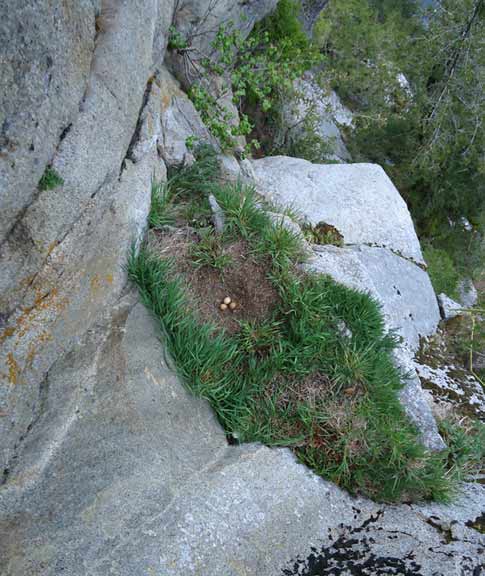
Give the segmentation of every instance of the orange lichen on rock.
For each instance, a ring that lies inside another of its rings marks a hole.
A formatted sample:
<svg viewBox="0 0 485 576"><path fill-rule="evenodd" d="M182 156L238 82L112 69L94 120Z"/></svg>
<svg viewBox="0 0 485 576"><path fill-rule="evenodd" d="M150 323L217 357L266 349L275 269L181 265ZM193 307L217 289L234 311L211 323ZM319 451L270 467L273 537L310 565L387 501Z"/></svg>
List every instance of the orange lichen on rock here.
<svg viewBox="0 0 485 576"><path fill-rule="evenodd" d="M11 327L7 327L0 335L0 344L1 344L8 338L12 336L15 332L15 328Z"/></svg>
<svg viewBox="0 0 485 576"><path fill-rule="evenodd" d="M18 383L19 371L19 367L17 362L12 352L9 352L7 355L6 362L9 370L8 377L9 381L12 385L16 385Z"/></svg>
<svg viewBox="0 0 485 576"><path fill-rule="evenodd" d="M39 316L42 311L51 311L59 313L64 310L67 304L67 298L59 298L59 296L57 288L52 288L49 292L44 293L38 288L36 291L36 296L32 305L24 308L22 314L17 318L18 338L22 338L28 331L32 329L37 321L42 320Z"/></svg>

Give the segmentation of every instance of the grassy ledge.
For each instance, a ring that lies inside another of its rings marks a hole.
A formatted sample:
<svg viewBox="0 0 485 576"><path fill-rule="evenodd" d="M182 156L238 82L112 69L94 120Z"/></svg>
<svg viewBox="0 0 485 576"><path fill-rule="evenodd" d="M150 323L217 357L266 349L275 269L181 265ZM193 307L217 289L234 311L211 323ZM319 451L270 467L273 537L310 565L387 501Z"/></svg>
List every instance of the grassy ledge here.
<svg viewBox="0 0 485 576"><path fill-rule="evenodd" d="M138 286L143 301L159 320L166 344L180 376L193 392L209 401L232 442L261 442L269 446L286 446L318 474L355 493L386 501L429 499L445 501L452 496L459 480L481 463L484 434L477 436L474 424L468 436L449 424L445 430L451 448L440 454L427 453L417 441L417 431L406 418L396 395L403 382L390 357L396 341L386 333L378 304L367 295L348 289L321 275L303 273L297 266L305 258L301 239L261 211L253 188L238 185L223 185L218 180L218 164L210 148L200 148L197 163L170 176L168 182L153 187L149 239L138 255L130 255L129 276ZM218 236L212 227L208 194L213 194L225 214L224 232ZM225 295L232 298L234 309L220 309Z"/></svg>

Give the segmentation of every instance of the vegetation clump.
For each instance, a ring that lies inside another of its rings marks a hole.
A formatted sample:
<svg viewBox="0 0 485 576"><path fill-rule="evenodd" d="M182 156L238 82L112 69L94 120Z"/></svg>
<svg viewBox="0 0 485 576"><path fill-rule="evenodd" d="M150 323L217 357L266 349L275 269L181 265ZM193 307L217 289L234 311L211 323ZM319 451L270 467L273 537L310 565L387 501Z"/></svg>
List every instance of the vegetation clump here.
<svg viewBox="0 0 485 576"><path fill-rule="evenodd" d="M51 190L62 185L64 181L60 175L49 165L45 170L39 182L38 187L40 191L44 191Z"/></svg>
<svg viewBox="0 0 485 576"><path fill-rule="evenodd" d="M397 396L403 380L390 355L397 342L386 332L378 304L371 297L335 283L328 277L303 271L299 265L306 257L300 238L281 224L274 223L260 208L254 191L250 186L220 184L213 153L206 148L199 150L197 163L174 174L164 186L155 188L150 233L155 240L130 257L129 276L138 286L143 300L159 319L171 356L181 377L192 391L209 401L232 442L262 442L270 446L287 446L315 472L349 490L387 501L449 498L477 450L470 447L465 436L459 436L458 449L450 431L450 448L442 453L429 453L420 445L416 429L407 420ZM225 226L216 251L217 259L200 254L213 254L213 247L203 241L211 231L207 216L210 212L208 193L213 194L225 215ZM226 298L238 303L234 310L219 308ZM233 255L223 266L217 258L224 255ZM187 213L200 215L194 220L185 219ZM350 329L342 337L341 323ZM184 224L175 234L173 223ZM206 174L202 181L193 175Z"/></svg>
<svg viewBox="0 0 485 576"><path fill-rule="evenodd" d="M436 294L440 294L444 293L452 298L458 298L458 284L460 276L455 267L452 259L447 252L442 249L436 248L429 244L423 249L423 255L428 266L427 270L434 288Z"/></svg>
<svg viewBox="0 0 485 576"><path fill-rule="evenodd" d="M274 13L258 23L247 38L230 22L220 26L211 45L209 54L202 54L193 45L193 39L189 34L186 38L176 29L172 27L169 47L184 60L184 66L193 79L188 94L209 130L219 141L222 147L228 149L235 147L238 136L248 136L254 129L256 111L264 115L275 109L282 91L291 89L293 81L320 61L320 54L308 40L298 19L299 5L293 0L281 0ZM232 98L232 104L238 109L239 120L227 101L228 97ZM257 139L252 139L251 144L256 150L260 145Z"/></svg>

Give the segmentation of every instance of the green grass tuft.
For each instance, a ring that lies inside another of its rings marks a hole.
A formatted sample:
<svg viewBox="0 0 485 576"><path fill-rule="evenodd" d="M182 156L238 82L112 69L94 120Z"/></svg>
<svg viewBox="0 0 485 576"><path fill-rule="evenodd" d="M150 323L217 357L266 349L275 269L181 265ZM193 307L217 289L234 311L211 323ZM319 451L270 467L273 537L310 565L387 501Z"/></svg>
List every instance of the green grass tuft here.
<svg viewBox="0 0 485 576"><path fill-rule="evenodd" d="M194 265L198 268L209 266L221 272L227 267L231 265L233 260L231 256L224 252L223 246L220 237L214 234L213 231L204 230L204 231L200 233L200 241L192 245L190 250L189 255Z"/></svg>

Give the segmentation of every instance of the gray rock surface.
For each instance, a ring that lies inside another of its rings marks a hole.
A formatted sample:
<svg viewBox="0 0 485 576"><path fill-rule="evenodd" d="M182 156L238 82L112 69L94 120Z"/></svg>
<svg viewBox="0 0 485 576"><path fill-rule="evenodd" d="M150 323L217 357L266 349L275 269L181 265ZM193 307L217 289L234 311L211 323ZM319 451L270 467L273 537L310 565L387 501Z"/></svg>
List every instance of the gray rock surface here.
<svg viewBox="0 0 485 576"><path fill-rule="evenodd" d="M6 468L38 412L42 395L42 383L51 365L85 332L106 306L116 300L127 279L123 267L129 247L143 232L149 207L151 176L163 177L164 167L153 144L159 132L154 101L160 89L152 79L165 44L163 26L168 26L167 11L171 11L170 0L142 0L138 2L103 3L102 11L90 1L55 3L45 0L34 3L24 0L18 3L7 2L0 7L1 34L12 35L12 42L0 43L6 66L1 68L8 81L2 92L2 114L8 113L3 125L15 145L0 162L7 160L9 173L0 199L1 213L10 215L10 231L0 247L0 415L0 470ZM49 161L63 179L63 184L52 190L38 191L35 186ZM33 140L35 151L28 149Z"/></svg>
<svg viewBox="0 0 485 576"><path fill-rule="evenodd" d="M482 385L470 372L459 366L453 364L434 367L416 361L415 367L424 389L430 391L436 410L440 416L445 417L454 413L464 414L485 421L485 391Z"/></svg>
<svg viewBox="0 0 485 576"><path fill-rule="evenodd" d="M432 407L433 405L426 393L423 389L421 383L412 354L404 347L397 349L394 353L394 359L396 364L403 374L404 385L399 394L400 401L408 418L412 421L419 432L421 441L424 446L430 450L435 451L439 451L445 449L446 445L439 432Z"/></svg>
<svg viewBox="0 0 485 576"><path fill-rule="evenodd" d="M478 574L484 567L485 538L478 530L485 505L485 491L481 485L465 485L463 495L451 506L385 506L346 494L296 462L290 451L251 445L231 448L207 403L190 395L169 367L157 324L126 287L125 256L144 234L150 199L150 180L165 178L164 157L170 165L189 160L185 139L205 130L184 94L161 66L176 0L102 1L8 0L0 6L0 89L0 178L5 187L0 197L0 469L4 471L0 489L0 574L7 576L102 576L275 575L311 574L318 565L327 573L394 573L431 575ZM196 34L205 24L214 29L229 16L246 29L275 5L276 1L183 0L177 3L177 20ZM371 254L359 280L372 282L377 294L393 300L371 264L381 249L383 262L398 259L423 290L415 310L424 306L429 293L414 264L383 249L362 247ZM388 322L399 321L403 336L411 342L432 323L432 314L412 327L389 305ZM49 163L63 177L63 185L41 193L36 184ZM405 215L390 186L380 184L389 195L393 223L406 229ZM258 170L247 160L237 166L229 159L226 172L250 181ZM391 237L410 252L404 256L419 260L412 233ZM366 185L372 189L371 169L364 168ZM358 177L349 173L341 178L355 183ZM209 5L214 7L209 19L202 18ZM211 34L196 41L206 47ZM358 250L347 246L342 254ZM399 266L390 265L391 277Z"/></svg>
<svg viewBox="0 0 485 576"><path fill-rule="evenodd" d="M0 5L0 180L2 188L0 196L0 243L4 240L19 215L37 194L37 185L48 162L52 159L61 137L76 119L79 113L79 104L84 94L93 56L95 32L95 11L90 1L67 0L61 3L49 1L21 0L5 0Z"/></svg>
<svg viewBox="0 0 485 576"><path fill-rule="evenodd" d="M285 140L295 141L304 136L307 123L314 129L314 133L321 138L323 142L328 142L329 147L328 160L349 161L351 157L342 138L339 126L352 126L352 113L343 105L335 92L330 90L325 90L319 85L313 72L307 72L304 76L294 82L294 99L286 102L283 108L283 119L285 127Z"/></svg>
<svg viewBox="0 0 485 576"><path fill-rule="evenodd" d="M42 403L42 388L46 373L54 361L71 347L98 317L102 310L116 299L126 282L124 266L131 244L144 233L150 201L150 190L153 167L158 160L150 155L137 165L127 161L121 180L106 185L101 191L96 201L92 201L60 244L51 251L42 268L36 275L31 291L27 291L24 303L10 315L8 326L2 331L3 339L0 355L2 378L0 384L0 409L3 416L0 421L2 467L7 466L22 439L36 417Z"/></svg>
<svg viewBox="0 0 485 576"><path fill-rule="evenodd" d="M192 153L187 147L187 142L190 137L195 143L209 143L217 149L218 145L205 126L199 114L190 100L180 87L179 82L163 67L161 74L162 93L161 98L162 107L161 112L161 120L162 130L158 145L161 156L168 167L180 166L194 161Z"/></svg>
<svg viewBox="0 0 485 576"><path fill-rule="evenodd" d="M282 206L291 206L312 224L323 221L336 227L343 235L345 244L366 244L384 247L409 259L422 263L423 259L419 242L406 204L382 168L378 165L368 164L318 165L302 159L277 156L252 161L257 191L266 198Z"/></svg>
<svg viewBox="0 0 485 576"><path fill-rule="evenodd" d="M107 575L161 574L168 576L209 575L214 576L310 574L312 562L322 562L322 574L360 568L370 574L391 573L434 575L476 574L484 562L485 537L472 527L485 507L485 491L482 485L464 485L464 493L453 505L389 506L350 496L298 464L289 451L253 445L230 447L206 402L188 394L167 365L156 323L132 294L128 294L97 322L80 342L51 368L43 388L42 410L24 442L18 460L0 494L0 572L6 576Z"/></svg>
<svg viewBox="0 0 485 576"><path fill-rule="evenodd" d="M458 286L459 296L459 300L464 308L470 308L476 305L478 300L478 294L472 280L468 278L460 281Z"/></svg>
<svg viewBox="0 0 485 576"><path fill-rule="evenodd" d="M167 54L167 61L171 70L186 90L199 76L197 71L198 65L194 63L207 56L214 59L217 55L211 45L220 26L232 22L244 38L248 35L256 22L268 14L276 7L278 0L183 0L177 3L172 24L180 35L186 39L191 49L192 54L178 54L172 51Z"/></svg>
<svg viewBox="0 0 485 576"><path fill-rule="evenodd" d="M418 350L420 337L430 335L435 332L440 320L440 315L434 292L427 273L411 262L385 249L366 246L340 247L326 245L314 247L314 258L307 264L310 268L318 272L332 276L336 281L358 290L370 293L380 304L388 327L397 331L408 348L413 351Z"/></svg>

